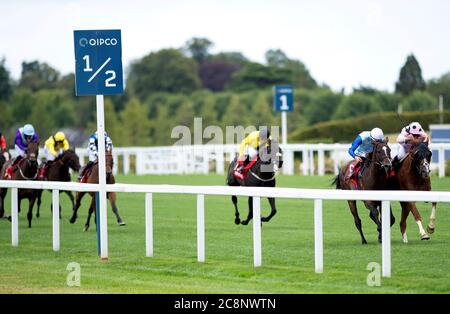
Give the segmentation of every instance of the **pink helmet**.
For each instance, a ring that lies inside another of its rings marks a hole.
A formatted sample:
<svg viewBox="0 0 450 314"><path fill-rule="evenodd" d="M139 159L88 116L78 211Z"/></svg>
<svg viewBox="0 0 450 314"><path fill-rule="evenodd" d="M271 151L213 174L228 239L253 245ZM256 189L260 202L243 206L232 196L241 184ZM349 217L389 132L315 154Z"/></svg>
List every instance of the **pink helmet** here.
<svg viewBox="0 0 450 314"><path fill-rule="evenodd" d="M423 131L422 126L417 122L413 122L409 124L409 125L406 129L408 133L415 135L420 135Z"/></svg>

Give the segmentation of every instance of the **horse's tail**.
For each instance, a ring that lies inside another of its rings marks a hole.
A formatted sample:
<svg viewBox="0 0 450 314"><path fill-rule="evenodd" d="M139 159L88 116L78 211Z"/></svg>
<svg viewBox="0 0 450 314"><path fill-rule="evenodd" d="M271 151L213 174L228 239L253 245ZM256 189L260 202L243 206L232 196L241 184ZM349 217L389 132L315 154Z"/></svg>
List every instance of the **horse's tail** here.
<svg viewBox="0 0 450 314"><path fill-rule="evenodd" d="M333 183L331 184L336 186L336 189L341 189L340 173L340 170L337 175L334 178L332 182Z"/></svg>

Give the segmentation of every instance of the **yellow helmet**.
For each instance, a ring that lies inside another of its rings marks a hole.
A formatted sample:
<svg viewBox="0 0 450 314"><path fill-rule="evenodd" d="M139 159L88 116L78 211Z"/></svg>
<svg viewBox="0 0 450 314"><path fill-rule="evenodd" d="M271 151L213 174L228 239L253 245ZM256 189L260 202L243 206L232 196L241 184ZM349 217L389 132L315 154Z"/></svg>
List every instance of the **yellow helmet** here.
<svg viewBox="0 0 450 314"><path fill-rule="evenodd" d="M60 142L64 141L65 139L65 134L62 132L57 132L54 137L55 141Z"/></svg>

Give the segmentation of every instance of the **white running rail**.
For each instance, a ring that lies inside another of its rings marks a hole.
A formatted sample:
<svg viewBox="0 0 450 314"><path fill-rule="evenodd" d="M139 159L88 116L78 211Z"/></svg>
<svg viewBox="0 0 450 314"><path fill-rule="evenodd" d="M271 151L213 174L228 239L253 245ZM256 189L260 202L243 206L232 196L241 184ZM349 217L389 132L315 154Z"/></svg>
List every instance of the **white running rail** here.
<svg viewBox="0 0 450 314"><path fill-rule="evenodd" d="M314 200L314 230L315 252L315 270L318 274L323 272L323 245L322 200L377 200L382 201L382 259L382 273L386 278L391 276L391 245L390 228L385 227L390 225L390 202L399 201L450 202L450 192L398 191L361 191L318 189L281 188L251 187L207 186L163 185L119 184L107 185L106 190L110 192L145 193L146 250L146 256L153 257L153 219L152 215L153 205L152 197L153 193L174 194L190 194L197 195L197 250L199 262L205 262L205 232L204 199L205 195L222 195L253 196L254 208L253 231L254 267L262 266L262 253L260 215L260 198L267 197ZM18 204L17 200L18 188L47 189L53 190L52 196L54 208L59 208L59 190L84 191L99 191L98 184L85 184L70 182L24 181L0 180L0 187L12 189L11 198L11 224L12 246L18 246L19 242L18 217ZM53 250L58 251L60 247L58 210L54 209L52 222L53 226Z"/></svg>

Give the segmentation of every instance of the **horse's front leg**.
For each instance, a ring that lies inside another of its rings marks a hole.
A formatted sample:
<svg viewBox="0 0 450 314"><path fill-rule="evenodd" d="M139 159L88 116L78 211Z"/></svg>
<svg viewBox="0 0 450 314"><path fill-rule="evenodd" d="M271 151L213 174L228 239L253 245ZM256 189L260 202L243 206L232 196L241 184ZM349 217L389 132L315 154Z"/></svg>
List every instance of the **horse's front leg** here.
<svg viewBox="0 0 450 314"><path fill-rule="evenodd" d="M232 197L232 201L235 208L235 224L239 225L241 221L240 220L240 215L239 213L237 204L238 200L236 196L234 194Z"/></svg>
<svg viewBox="0 0 450 314"><path fill-rule="evenodd" d="M116 205L116 193L112 192L111 192L107 194L107 198L109 199L113 213L115 214L117 221L120 226L122 226L126 225L123 221L119 214L118 209Z"/></svg>
<svg viewBox="0 0 450 314"><path fill-rule="evenodd" d="M43 190L38 190L37 193L37 209L36 218L39 218L40 217L40 213L41 199Z"/></svg>
<svg viewBox="0 0 450 314"><path fill-rule="evenodd" d="M276 213L277 212L275 204L275 198L268 198L269 203L271 207L271 211L269 215L270 216L265 217L261 217L261 221L264 222L268 222Z"/></svg>
<svg viewBox="0 0 450 314"><path fill-rule="evenodd" d="M86 222L84 231L88 231L90 225L90 221L92 214L95 210L96 206L95 200L95 196L93 196L91 200L91 203L89 208L88 217Z"/></svg>
<svg viewBox="0 0 450 314"><path fill-rule="evenodd" d="M400 202L402 209L401 219L400 224L400 230L402 235L402 239L404 243L408 243L407 234L406 235L407 222L406 222L410 211L409 204L410 203L404 202Z"/></svg>
<svg viewBox="0 0 450 314"><path fill-rule="evenodd" d="M32 211L33 207L36 200L36 196L33 196L29 198L29 207L27 215L28 220L28 224L29 228L31 228L32 216L33 218Z"/></svg>
<svg viewBox="0 0 450 314"><path fill-rule="evenodd" d="M87 192L77 192L76 197L75 206L74 204L73 210L73 214L70 220L71 225L72 224L75 223L75 222L77 218L77 212L81 204L81 200L85 194Z"/></svg>
<svg viewBox="0 0 450 314"><path fill-rule="evenodd" d="M429 236L424 229L422 223L422 219L420 214L415 204L415 202L411 202L410 204L410 208L411 212L412 213L419 228L420 236L421 236L421 240L429 240L430 238Z"/></svg>
<svg viewBox="0 0 450 314"><path fill-rule="evenodd" d="M3 218L5 210L4 212L4 197L6 194L6 189L0 189L0 218Z"/></svg>
<svg viewBox="0 0 450 314"><path fill-rule="evenodd" d="M248 224L253 217L253 197L249 197L248 202L249 210L247 219L241 222L241 224L246 225Z"/></svg>
<svg viewBox="0 0 450 314"><path fill-rule="evenodd" d="M379 206L377 202L366 202L366 207L369 209L370 213L369 215L370 217L374 222L377 226L378 236L378 240L380 244L382 241L382 235L381 231L382 229L381 222L379 218L379 213L378 206Z"/></svg>
<svg viewBox="0 0 450 314"><path fill-rule="evenodd" d="M437 203L432 203L432 207L431 214L429 219L429 223L427 227L427 229L428 233L433 234L435 230L435 223L436 207Z"/></svg>

